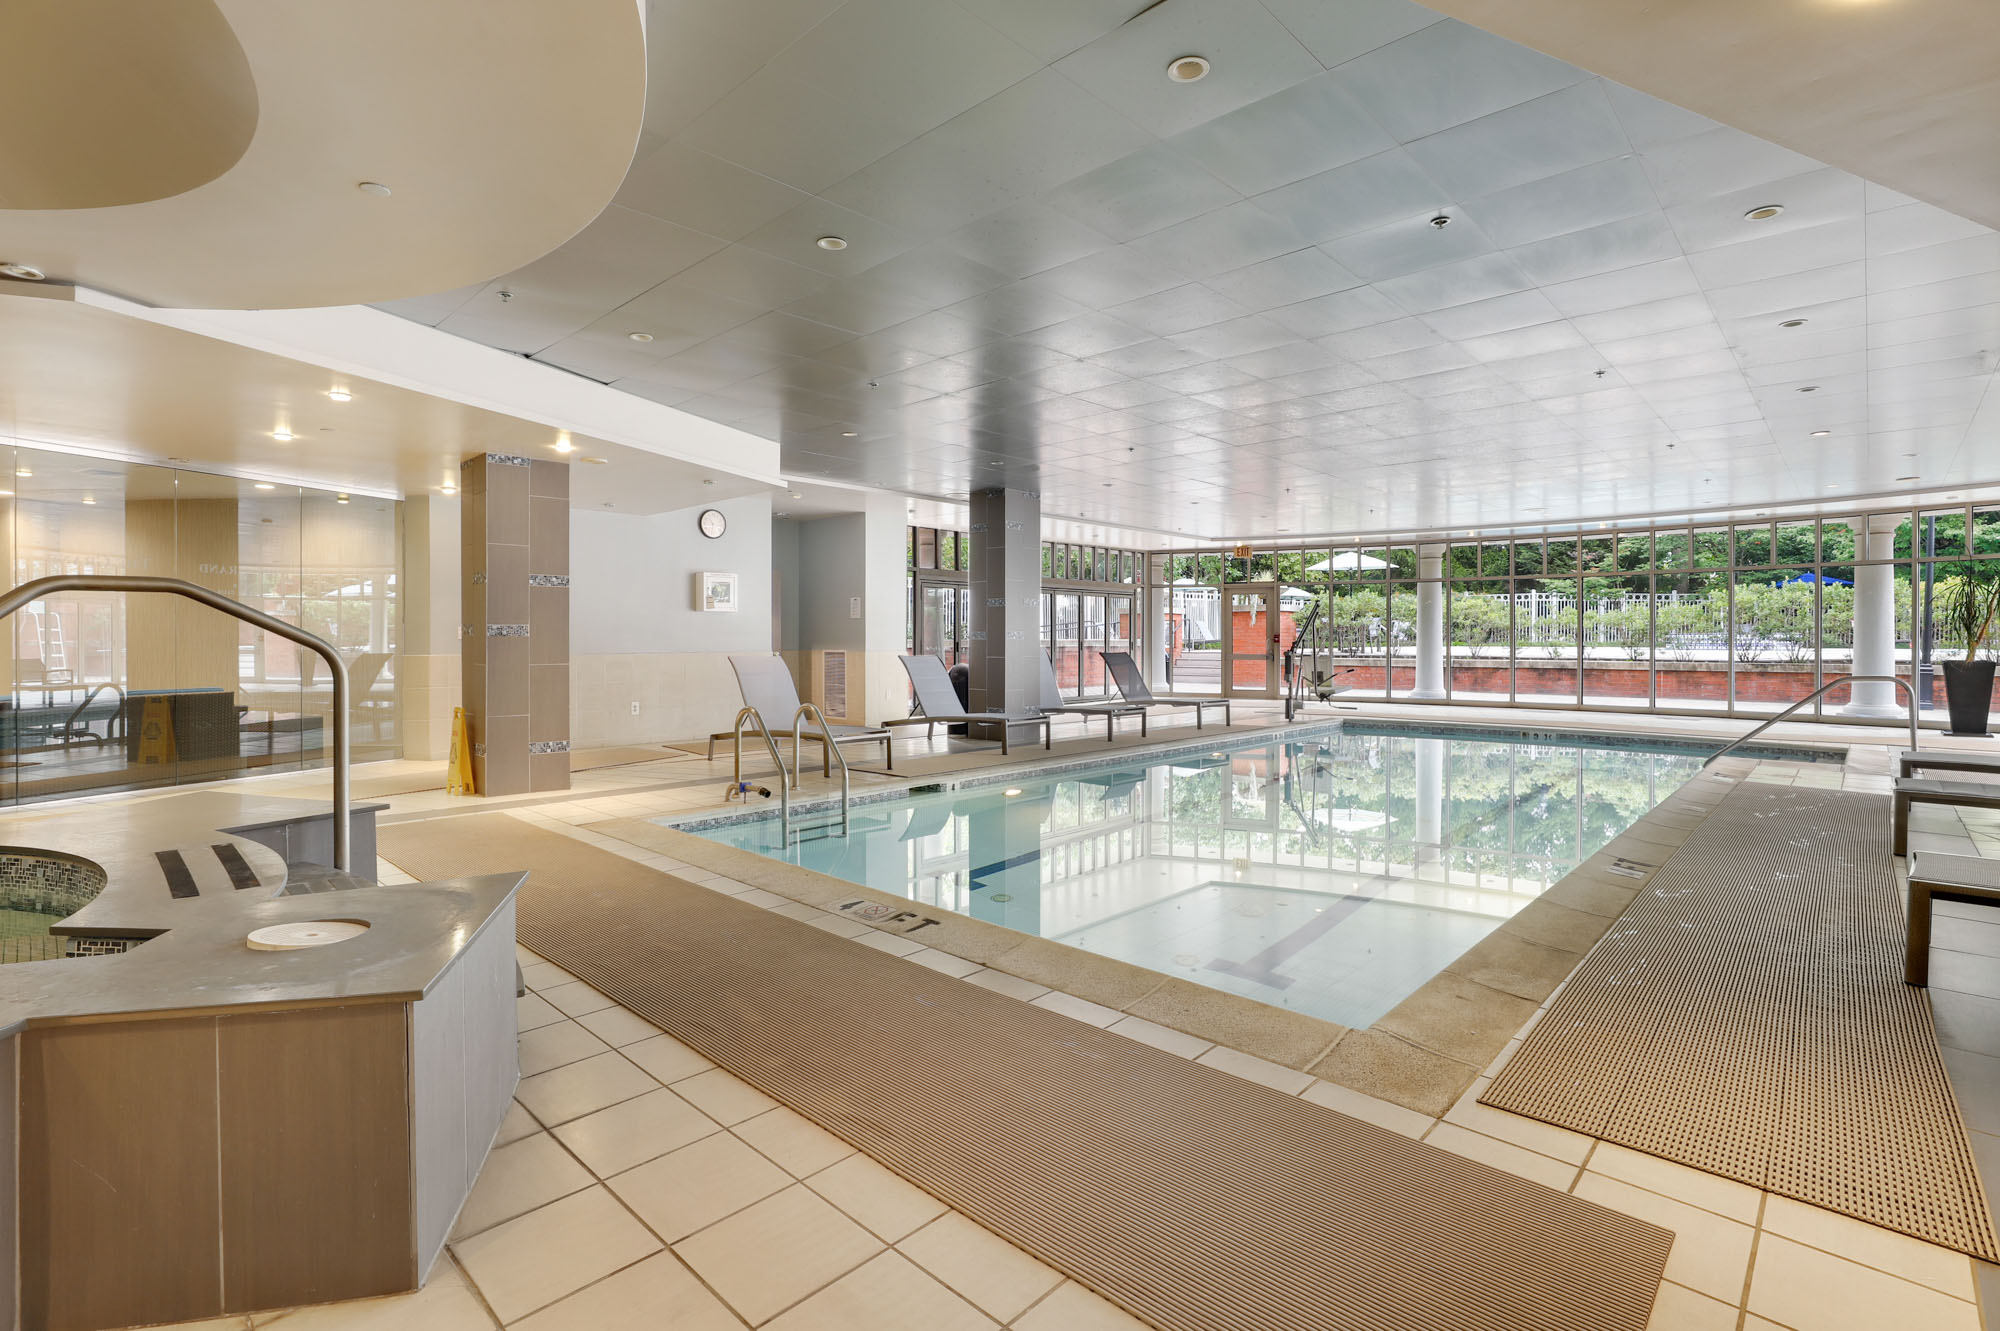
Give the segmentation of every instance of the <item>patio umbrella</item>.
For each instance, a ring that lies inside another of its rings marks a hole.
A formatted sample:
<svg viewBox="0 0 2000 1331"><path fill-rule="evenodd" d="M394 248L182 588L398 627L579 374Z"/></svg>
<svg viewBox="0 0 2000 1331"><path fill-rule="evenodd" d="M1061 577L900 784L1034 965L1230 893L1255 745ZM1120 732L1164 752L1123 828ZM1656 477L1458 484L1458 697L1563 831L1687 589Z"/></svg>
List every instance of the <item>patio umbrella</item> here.
<svg viewBox="0 0 2000 1331"><path fill-rule="evenodd" d="M1338 551L1328 559L1310 566L1307 571L1320 572L1383 569L1390 567L1387 562L1358 551Z"/></svg>

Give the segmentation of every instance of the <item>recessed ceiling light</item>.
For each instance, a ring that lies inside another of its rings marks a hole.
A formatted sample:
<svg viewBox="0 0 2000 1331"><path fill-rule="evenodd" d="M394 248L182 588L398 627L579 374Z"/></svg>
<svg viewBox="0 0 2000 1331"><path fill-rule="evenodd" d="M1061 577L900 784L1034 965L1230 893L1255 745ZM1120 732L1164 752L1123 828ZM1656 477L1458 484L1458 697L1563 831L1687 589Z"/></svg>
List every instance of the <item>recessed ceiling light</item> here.
<svg viewBox="0 0 2000 1331"><path fill-rule="evenodd" d="M0 275L25 281L43 281L46 276L44 270L29 264L14 262L0 262Z"/></svg>
<svg viewBox="0 0 2000 1331"><path fill-rule="evenodd" d="M255 483L254 488L261 491L270 491L276 488L273 483L263 483Z"/></svg>
<svg viewBox="0 0 2000 1331"><path fill-rule="evenodd" d="M24 466L16 469L15 474L17 477L24 478L32 477L33 471Z"/></svg>
<svg viewBox="0 0 2000 1331"><path fill-rule="evenodd" d="M557 453L566 455L574 451L574 445L568 433L560 433L552 446Z"/></svg>
<svg viewBox="0 0 2000 1331"><path fill-rule="evenodd" d="M1795 318L1786 320L1780 322L1778 326L1787 329L1796 328L1805 325L1808 321L1803 318Z"/></svg>
<svg viewBox="0 0 2000 1331"><path fill-rule="evenodd" d="M449 496L458 493L456 485L446 484L440 487L440 493Z"/></svg>
<svg viewBox="0 0 2000 1331"><path fill-rule="evenodd" d="M1772 219L1784 212L1783 204L1769 204L1752 208L1743 215L1746 220L1759 221Z"/></svg>
<svg viewBox="0 0 2000 1331"><path fill-rule="evenodd" d="M845 238L835 235L825 235L818 238L814 243L823 250L832 251L840 251L848 248L849 243Z"/></svg>
<svg viewBox="0 0 2000 1331"><path fill-rule="evenodd" d="M793 491L789 493L789 497L795 500L803 499L802 492Z"/></svg>
<svg viewBox="0 0 2000 1331"><path fill-rule="evenodd" d="M95 505L97 501L94 496L85 495L81 501L84 505Z"/></svg>
<svg viewBox="0 0 2000 1331"><path fill-rule="evenodd" d="M584 464L595 465L606 465L607 459L600 457L584 457L578 460Z"/></svg>
<svg viewBox="0 0 2000 1331"><path fill-rule="evenodd" d="M1831 430L1816 430L1811 432L1811 437L1826 437L1831 434Z"/></svg>
<svg viewBox="0 0 2000 1331"><path fill-rule="evenodd" d="M14 495L14 491L7 489L0 489L0 497L11 497Z"/></svg>
<svg viewBox="0 0 2000 1331"><path fill-rule="evenodd" d="M1809 393L1818 391L1819 385L1808 385L1798 387L1795 391L1801 393Z"/></svg>
<svg viewBox="0 0 2000 1331"><path fill-rule="evenodd" d="M1207 75L1211 68L1210 62L1202 56L1189 54L1177 57L1166 66L1166 74L1170 81L1183 84L1198 81Z"/></svg>
<svg viewBox="0 0 2000 1331"><path fill-rule="evenodd" d="M1835 490L1840 487L1836 484L1827 484L1824 489L1831 490Z"/></svg>
<svg viewBox="0 0 2000 1331"><path fill-rule="evenodd" d="M851 438L858 437L858 432L854 431L841 431L841 437L846 438Z"/></svg>
<svg viewBox="0 0 2000 1331"><path fill-rule="evenodd" d="M1020 796L1023 792L1022 788L1014 787L1010 787L1003 790L1003 795L1009 797Z"/></svg>
<svg viewBox="0 0 2000 1331"><path fill-rule="evenodd" d="M627 334L628 339L640 343L649 343L655 340L654 335L648 332L640 331L632 331Z"/></svg>
<svg viewBox="0 0 2000 1331"><path fill-rule="evenodd" d="M293 432L287 427L280 426L272 432L272 437L280 442L289 441L295 438Z"/></svg>
<svg viewBox="0 0 2000 1331"><path fill-rule="evenodd" d="M384 184L372 181L363 181L357 183L357 190L372 197L389 197L392 193L391 188Z"/></svg>
<svg viewBox="0 0 2000 1331"><path fill-rule="evenodd" d="M335 502L339 504L346 504L350 503L350 496L345 493L338 493L335 498Z"/></svg>
<svg viewBox="0 0 2000 1331"><path fill-rule="evenodd" d="M350 391L343 387L336 387L329 390L326 395L334 402L344 403L353 399Z"/></svg>

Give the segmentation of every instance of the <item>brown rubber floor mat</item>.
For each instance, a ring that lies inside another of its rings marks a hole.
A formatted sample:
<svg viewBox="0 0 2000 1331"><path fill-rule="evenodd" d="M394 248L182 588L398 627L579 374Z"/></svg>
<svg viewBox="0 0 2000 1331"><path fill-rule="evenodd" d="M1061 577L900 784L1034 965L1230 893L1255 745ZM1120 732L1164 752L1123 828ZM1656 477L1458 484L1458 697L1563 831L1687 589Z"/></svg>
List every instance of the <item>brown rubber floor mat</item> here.
<svg viewBox="0 0 2000 1331"><path fill-rule="evenodd" d="M1388 1131L750 906L502 814L393 825L380 833L384 856L418 878L528 868L517 926L523 943L995 1232L1166 1331L1640 1331L1647 1323L1672 1239L1670 1232Z"/></svg>
<svg viewBox="0 0 2000 1331"><path fill-rule="evenodd" d="M1657 871L1633 905L1582 964L1481 1099L1486 1104L1583 1132L1990 1260L1997 1256L1993 1226L1942 1062L1926 996L1903 983L1904 917L1890 849L1890 803L1886 796L1752 784L1736 787Z"/></svg>

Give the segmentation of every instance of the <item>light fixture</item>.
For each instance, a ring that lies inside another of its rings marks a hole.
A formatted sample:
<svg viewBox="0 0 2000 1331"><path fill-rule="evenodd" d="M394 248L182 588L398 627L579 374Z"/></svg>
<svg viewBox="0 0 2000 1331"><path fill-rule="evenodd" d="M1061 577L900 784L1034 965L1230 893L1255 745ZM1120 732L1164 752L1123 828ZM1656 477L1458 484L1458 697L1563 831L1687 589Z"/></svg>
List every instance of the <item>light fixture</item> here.
<svg viewBox="0 0 2000 1331"><path fill-rule="evenodd" d="M1816 430L1811 432L1811 437L1817 438L1830 436L1831 430Z"/></svg>
<svg viewBox="0 0 2000 1331"><path fill-rule="evenodd" d="M858 436L858 432L854 431L841 431L841 437L846 438L853 438Z"/></svg>
<svg viewBox="0 0 2000 1331"><path fill-rule="evenodd" d="M1441 213L1429 219L1429 225L1434 229L1442 230L1450 225L1452 220L1448 214Z"/></svg>
<svg viewBox="0 0 2000 1331"><path fill-rule="evenodd" d="M574 451L574 445L568 432L560 432L552 446L557 453L566 455Z"/></svg>
<svg viewBox="0 0 2000 1331"><path fill-rule="evenodd" d="M350 503L350 496L345 493L338 493L335 498L335 503L344 505Z"/></svg>
<svg viewBox="0 0 2000 1331"><path fill-rule="evenodd" d="M440 487L440 493L449 496L457 494L458 490L455 485L447 483Z"/></svg>
<svg viewBox="0 0 2000 1331"><path fill-rule="evenodd" d="M85 505L95 505L97 501L94 496L84 495L80 501Z"/></svg>
<svg viewBox="0 0 2000 1331"><path fill-rule="evenodd" d="M15 474L17 477L24 478L32 477L33 473L29 468L23 466L16 469Z"/></svg>
<svg viewBox="0 0 2000 1331"><path fill-rule="evenodd" d="M1757 221L1769 220L1781 214L1785 210L1782 204L1768 204L1752 208L1745 212L1743 216L1746 220Z"/></svg>
<svg viewBox="0 0 2000 1331"><path fill-rule="evenodd" d="M606 465L607 459L600 457L584 457L578 460L584 464L595 465Z"/></svg>
<svg viewBox="0 0 2000 1331"><path fill-rule="evenodd" d="M1004 789L1003 794L1008 797L1020 796L1023 792L1022 788L1014 787Z"/></svg>
<svg viewBox="0 0 2000 1331"><path fill-rule="evenodd" d="M288 442L296 437L288 427L280 426L272 431L272 437L281 442Z"/></svg>
<svg viewBox="0 0 2000 1331"><path fill-rule="evenodd" d="M793 491L789 493L789 497L795 500L803 499L803 496L801 492Z"/></svg>
<svg viewBox="0 0 2000 1331"><path fill-rule="evenodd" d="M334 402L343 403L350 401L352 397L351 392L345 387L336 387L328 390L326 395Z"/></svg>
<svg viewBox="0 0 2000 1331"><path fill-rule="evenodd" d="M43 281L46 276L45 271L32 265L18 262L0 262L0 274L10 278L28 281Z"/></svg>
<svg viewBox="0 0 2000 1331"><path fill-rule="evenodd" d="M648 332L640 331L632 331L627 334L628 339L640 343L649 343L655 340L654 335Z"/></svg>
<svg viewBox="0 0 2000 1331"><path fill-rule="evenodd" d="M1189 54L1177 57L1166 65L1166 75L1170 81L1184 84L1198 81L1207 75L1211 68L1210 62L1203 56Z"/></svg>
<svg viewBox="0 0 2000 1331"><path fill-rule="evenodd" d="M818 248L828 251L840 251L848 248L849 243L845 238L835 235L825 235L817 238L815 242Z"/></svg>
<svg viewBox="0 0 2000 1331"><path fill-rule="evenodd" d="M1786 320L1780 322L1778 327L1787 329L1796 328L1805 325L1808 321L1803 318L1795 318Z"/></svg>
<svg viewBox="0 0 2000 1331"><path fill-rule="evenodd" d="M357 189L361 192L372 197L389 197L392 193L391 188L384 184L372 181L362 181L357 183Z"/></svg>
<svg viewBox="0 0 2000 1331"><path fill-rule="evenodd" d="M277 487L272 483L259 482L254 484L254 488L261 491L269 491L273 490Z"/></svg>

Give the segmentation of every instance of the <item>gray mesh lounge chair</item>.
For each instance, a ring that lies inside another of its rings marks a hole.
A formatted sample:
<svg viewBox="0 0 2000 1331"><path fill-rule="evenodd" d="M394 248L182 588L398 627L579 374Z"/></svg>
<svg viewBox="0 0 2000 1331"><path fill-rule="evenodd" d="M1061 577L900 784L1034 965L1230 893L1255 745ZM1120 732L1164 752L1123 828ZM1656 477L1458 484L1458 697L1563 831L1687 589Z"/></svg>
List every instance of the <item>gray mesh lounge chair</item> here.
<svg viewBox="0 0 2000 1331"><path fill-rule="evenodd" d="M1115 726L1118 720L1136 717L1139 722L1142 738L1147 737L1148 721L1145 707L1117 701L1093 702L1071 702L1064 699L1052 665L1044 652L1040 657L1040 710L1048 714L1077 714L1086 718L1099 715L1105 719L1107 743L1115 740Z"/></svg>
<svg viewBox="0 0 2000 1331"><path fill-rule="evenodd" d="M922 724L927 726L927 736L934 735L935 725L943 723L994 723L1003 719L999 713L971 713L959 704L957 693L941 660L933 655L923 654L899 658L910 678L921 714L885 722L890 727ZM1009 731L1018 726L1040 729L1045 750L1051 746L1051 719L1041 712L1005 716L1000 739L1003 756L1009 752Z"/></svg>
<svg viewBox="0 0 2000 1331"><path fill-rule="evenodd" d="M821 742L823 774L830 774L831 756L818 729L793 730L793 721L802 704L788 668L777 656L729 656L745 706L756 709L773 738L792 736L796 753L799 740ZM890 730L879 727L861 727L828 724L833 744L841 746L880 742L884 747L884 768L893 771ZM716 732L709 735L708 756L713 759L717 740L734 740L734 732Z"/></svg>
<svg viewBox="0 0 2000 1331"><path fill-rule="evenodd" d="M1231 725L1230 700L1225 698L1160 698L1152 693L1129 652L1100 652L1115 684L1127 702L1142 706L1191 707L1195 710L1197 729L1203 727L1206 708L1221 707L1225 726Z"/></svg>
<svg viewBox="0 0 2000 1331"><path fill-rule="evenodd" d="M1900 777L1894 782L1892 816L1892 853L1898 856L1908 854L1910 808L1917 803L1984 809L2000 809L2000 783L1985 781L1968 781L1913 777Z"/></svg>
<svg viewBox="0 0 2000 1331"><path fill-rule="evenodd" d="M1920 750L1902 750L1898 752L1899 776L1909 777L1922 770L1939 771L1976 772L2000 775L2000 753L1981 753L1959 752L1936 748Z"/></svg>

